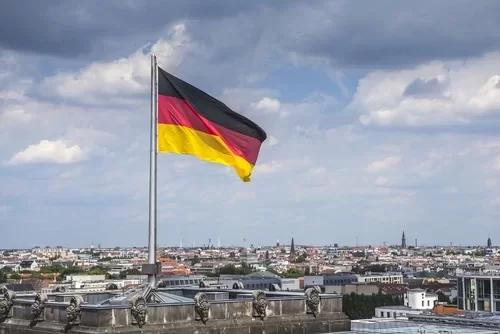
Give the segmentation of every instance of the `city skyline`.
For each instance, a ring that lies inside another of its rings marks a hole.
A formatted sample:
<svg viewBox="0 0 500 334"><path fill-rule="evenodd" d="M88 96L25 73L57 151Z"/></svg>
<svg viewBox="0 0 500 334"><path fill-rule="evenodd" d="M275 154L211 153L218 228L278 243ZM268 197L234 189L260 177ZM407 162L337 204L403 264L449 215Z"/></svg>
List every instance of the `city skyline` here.
<svg viewBox="0 0 500 334"><path fill-rule="evenodd" d="M288 244L293 236L298 244L398 244L404 229L409 246L417 238L421 244L484 245L488 237L500 241L500 126L500 22L496 18L500 2L487 2L479 6L452 1L364 5L347 1L305 3L298 1L231 3L216 0L209 6L193 1L179 1L165 10L165 2L109 2L87 1L76 6L54 0L0 3L0 11L11 14L0 25L0 248L21 248L36 245L91 245L147 245L148 230L149 114L149 52L155 52L161 67L204 90L262 126L268 134L250 182L244 185L230 168L203 162L191 156L158 155L158 245L186 243L201 245L219 237L226 244L246 238L248 244L274 245L278 237Z"/></svg>

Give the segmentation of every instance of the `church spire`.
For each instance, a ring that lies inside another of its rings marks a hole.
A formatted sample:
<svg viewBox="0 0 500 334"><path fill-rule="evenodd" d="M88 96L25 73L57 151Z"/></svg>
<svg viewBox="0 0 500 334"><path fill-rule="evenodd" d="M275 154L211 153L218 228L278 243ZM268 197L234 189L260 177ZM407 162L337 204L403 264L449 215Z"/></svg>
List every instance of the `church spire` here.
<svg viewBox="0 0 500 334"><path fill-rule="evenodd" d="M406 240L405 233L404 230L402 236L401 247L402 249L406 249L407 245L406 244Z"/></svg>

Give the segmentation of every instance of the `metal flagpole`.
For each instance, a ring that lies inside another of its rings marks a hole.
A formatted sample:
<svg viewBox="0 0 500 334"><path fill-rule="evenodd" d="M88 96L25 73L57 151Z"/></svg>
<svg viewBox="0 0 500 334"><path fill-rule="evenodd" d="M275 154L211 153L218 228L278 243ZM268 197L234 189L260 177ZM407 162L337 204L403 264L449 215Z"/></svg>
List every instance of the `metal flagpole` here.
<svg viewBox="0 0 500 334"><path fill-rule="evenodd" d="M151 119L150 142L150 181L149 188L150 192L149 197L149 229L148 252L148 265L143 267L143 274L148 274L148 281L151 287L155 289L157 269L156 260L157 232L157 147L157 126L158 104L158 78L157 61L156 57L153 53L151 56Z"/></svg>

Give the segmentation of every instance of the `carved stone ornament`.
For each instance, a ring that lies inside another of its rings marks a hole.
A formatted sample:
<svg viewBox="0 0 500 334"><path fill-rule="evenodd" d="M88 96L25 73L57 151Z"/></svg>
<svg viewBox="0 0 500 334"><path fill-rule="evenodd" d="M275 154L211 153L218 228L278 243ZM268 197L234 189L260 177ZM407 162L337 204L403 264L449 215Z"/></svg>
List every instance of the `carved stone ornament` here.
<svg viewBox="0 0 500 334"><path fill-rule="evenodd" d="M146 323L147 308L147 304L145 298L141 295L139 295L131 299L130 306L130 307L133 318L132 325L136 325L140 328L142 328Z"/></svg>
<svg viewBox="0 0 500 334"><path fill-rule="evenodd" d="M206 288L207 286L206 282L204 280L200 280L199 284L199 288Z"/></svg>
<svg viewBox="0 0 500 334"><path fill-rule="evenodd" d="M0 290L0 295L4 297L3 298L0 302L0 319L10 318L11 316L11 310L13 305L13 301L16 297L16 296L15 292L9 290L5 287L1 287Z"/></svg>
<svg viewBox="0 0 500 334"><path fill-rule="evenodd" d="M202 292L200 292L195 295L194 299L195 303L195 320L199 321L201 320L204 324L208 321L209 315L209 308L210 306L208 298L206 294Z"/></svg>
<svg viewBox="0 0 500 334"><path fill-rule="evenodd" d="M319 286L312 286L314 287L309 287L305 292L306 302L308 309L308 313L312 313L315 318L319 312L319 305L321 300L320 296L321 290Z"/></svg>
<svg viewBox="0 0 500 334"><path fill-rule="evenodd" d="M268 304L268 303L265 292L261 290L255 290L252 295L253 295L253 316L256 317L260 317L262 321L266 316L266 312Z"/></svg>
<svg viewBox="0 0 500 334"><path fill-rule="evenodd" d="M48 298L45 294L41 293L37 293L35 297L35 300L31 307L31 313L33 322L34 321L43 321L44 319L45 303L47 302Z"/></svg>
<svg viewBox="0 0 500 334"><path fill-rule="evenodd" d="M69 306L66 308L67 322L67 327L69 327L80 324L81 316L81 305L82 305L84 301L82 296L80 295L73 295L71 298Z"/></svg>

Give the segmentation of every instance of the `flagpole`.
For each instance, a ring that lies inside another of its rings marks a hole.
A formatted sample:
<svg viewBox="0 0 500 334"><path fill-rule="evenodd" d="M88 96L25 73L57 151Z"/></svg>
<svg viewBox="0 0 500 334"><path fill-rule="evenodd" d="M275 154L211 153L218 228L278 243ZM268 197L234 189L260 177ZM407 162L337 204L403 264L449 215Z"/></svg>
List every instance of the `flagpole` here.
<svg viewBox="0 0 500 334"><path fill-rule="evenodd" d="M151 107L150 152L149 206L149 229L148 252L148 264L145 271L148 275L148 281L151 287L155 288L157 271L156 260L157 232L157 126L158 104L158 79L157 60L155 55L151 53Z"/></svg>

